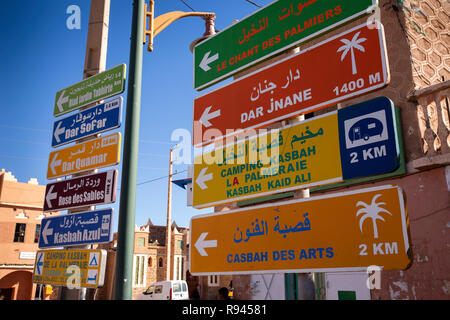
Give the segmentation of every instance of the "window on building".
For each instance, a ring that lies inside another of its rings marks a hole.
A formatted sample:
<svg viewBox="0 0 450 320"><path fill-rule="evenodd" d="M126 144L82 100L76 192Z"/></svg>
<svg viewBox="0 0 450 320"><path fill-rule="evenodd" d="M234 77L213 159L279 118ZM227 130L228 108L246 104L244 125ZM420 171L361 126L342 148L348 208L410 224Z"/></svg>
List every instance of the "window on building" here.
<svg viewBox="0 0 450 320"><path fill-rule="evenodd" d="M182 240L178 240L177 243L177 248L182 250L184 246L184 242Z"/></svg>
<svg viewBox="0 0 450 320"><path fill-rule="evenodd" d="M139 237L137 240L137 246L140 247L144 247L145 245L145 238L143 237Z"/></svg>
<svg viewBox="0 0 450 320"><path fill-rule="evenodd" d="M219 276L217 275L212 275L208 276L208 286L219 286Z"/></svg>
<svg viewBox="0 0 450 320"><path fill-rule="evenodd" d="M184 269L185 265L185 260L183 256L181 259L181 278L179 279L183 279L181 280L185 279L185 267Z"/></svg>
<svg viewBox="0 0 450 320"><path fill-rule="evenodd" d="M152 257L149 257L148 262L148 266L151 267L152 267Z"/></svg>
<svg viewBox="0 0 450 320"><path fill-rule="evenodd" d="M173 279L176 280L182 280L183 267L182 264L182 257L179 255L174 255L174 270Z"/></svg>
<svg viewBox="0 0 450 320"><path fill-rule="evenodd" d="M145 255L135 255L134 258L134 270L133 274L134 284L135 287L141 287L145 286L145 278L146 262L147 260Z"/></svg>
<svg viewBox="0 0 450 320"><path fill-rule="evenodd" d="M34 243L38 243L39 242L40 230L41 225L39 224L37 224L36 227L34 241Z"/></svg>
<svg viewBox="0 0 450 320"><path fill-rule="evenodd" d="M163 267L163 259L161 258L159 258L158 266L161 267Z"/></svg>
<svg viewBox="0 0 450 320"><path fill-rule="evenodd" d="M24 242L26 226L26 224L22 223L16 223L16 225L14 237L14 242Z"/></svg>

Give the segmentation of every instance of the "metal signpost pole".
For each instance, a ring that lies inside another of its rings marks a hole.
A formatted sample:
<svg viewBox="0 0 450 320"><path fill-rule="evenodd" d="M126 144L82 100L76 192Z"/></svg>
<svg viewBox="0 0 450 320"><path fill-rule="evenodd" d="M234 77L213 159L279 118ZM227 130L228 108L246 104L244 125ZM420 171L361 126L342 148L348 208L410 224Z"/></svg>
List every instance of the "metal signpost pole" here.
<svg viewBox="0 0 450 320"><path fill-rule="evenodd" d="M125 129L124 137L123 160L119 214L118 235L115 281L114 283L115 299L122 300L131 300L133 255L134 245L135 210L138 152L139 126L141 97L142 73L143 45L148 34L149 37L149 52L153 49L153 37L174 21L181 18L191 16L197 16L213 18L214 14L209 13L195 12L186 13L182 12L170 12L154 19L153 12L154 1L150 1L150 5L146 7L145 0L134 0L132 22L130 51L129 72ZM152 31L147 31L146 20L149 16Z"/></svg>
<svg viewBox="0 0 450 320"><path fill-rule="evenodd" d="M138 152L139 127L141 96L143 46L142 41L144 34L144 19L145 15L144 6L144 0L133 0L133 7L129 69L129 76L127 98L126 119L124 137L123 160L119 214L117 251L115 280L114 287L115 293L114 297L118 300L131 300L133 254L134 244L135 210Z"/></svg>
<svg viewBox="0 0 450 320"><path fill-rule="evenodd" d="M171 220L172 212L171 208L172 196L172 191L171 193L172 187L171 185L172 181L172 160L173 148L170 149L169 164L169 169L168 188L167 211L167 218L166 241L166 280L171 280L170 269L171 271L171 239L172 235L171 228Z"/></svg>

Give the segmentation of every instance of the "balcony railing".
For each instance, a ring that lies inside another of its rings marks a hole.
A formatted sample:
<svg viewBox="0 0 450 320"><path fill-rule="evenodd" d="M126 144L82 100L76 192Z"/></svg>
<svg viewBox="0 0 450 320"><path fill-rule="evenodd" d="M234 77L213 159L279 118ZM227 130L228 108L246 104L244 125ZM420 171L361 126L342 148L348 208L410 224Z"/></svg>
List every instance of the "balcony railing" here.
<svg viewBox="0 0 450 320"><path fill-rule="evenodd" d="M417 101L417 116L421 142L420 140L422 151L424 156L420 158L413 160L413 165L415 169L423 170L434 167L450 165L450 120L449 116L450 80L438 84L429 86L425 88L412 91L408 96L409 100Z"/></svg>

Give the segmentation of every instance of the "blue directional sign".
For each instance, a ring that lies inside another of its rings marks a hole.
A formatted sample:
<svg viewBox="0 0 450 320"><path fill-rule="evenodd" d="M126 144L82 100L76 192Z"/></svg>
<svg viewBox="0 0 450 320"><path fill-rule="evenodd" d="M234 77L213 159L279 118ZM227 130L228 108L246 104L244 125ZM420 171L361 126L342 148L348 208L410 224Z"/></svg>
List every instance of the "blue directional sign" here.
<svg viewBox="0 0 450 320"><path fill-rule="evenodd" d="M112 220L113 208L99 210L80 213L56 216L42 219L41 230L39 241L39 248L48 248L66 246L84 245L98 243L106 243L112 241Z"/></svg>
<svg viewBox="0 0 450 320"><path fill-rule="evenodd" d="M343 178L344 180L363 176L367 176L385 173L393 171L399 166L399 147L394 108L393 102L389 99L385 97L379 97L374 99L358 104L338 110L339 132L340 149Z"/></svg>
<svg viewBox="0 0 450 320"><path fill-rule="evenodd" d="M52 147L60 146L91 135L107 131L119 127L121 123L121 109L123 98L119 97L102 104L95 106L54 122L52 138Z"/></svg>

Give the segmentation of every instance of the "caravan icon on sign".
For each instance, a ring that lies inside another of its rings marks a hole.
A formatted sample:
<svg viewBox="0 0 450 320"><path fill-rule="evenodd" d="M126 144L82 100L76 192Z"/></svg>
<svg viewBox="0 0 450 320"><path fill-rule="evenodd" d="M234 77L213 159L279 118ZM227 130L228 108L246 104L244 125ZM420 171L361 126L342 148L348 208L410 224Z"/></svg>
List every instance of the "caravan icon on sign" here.
<svg viewBox="0 0 450 320"><path fill-rule="evenodd" d="M349 149L383 141L389 138L388 134L386 116L385 110L381 110L376 112L371 113L361 116L349 119L344 121L344 125L346 134L346 148Z"/></svg>
<svg viewBox="0 0 450 320"><path fill-rule="evenodd" d="M354 142L363 139L366 141L371 137L379 135L381 137L382 132L384 127L381 121L375 118L367 118L360 120L356 123L350 128L349 137L352 142Z"/></svg>

